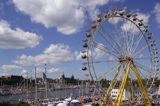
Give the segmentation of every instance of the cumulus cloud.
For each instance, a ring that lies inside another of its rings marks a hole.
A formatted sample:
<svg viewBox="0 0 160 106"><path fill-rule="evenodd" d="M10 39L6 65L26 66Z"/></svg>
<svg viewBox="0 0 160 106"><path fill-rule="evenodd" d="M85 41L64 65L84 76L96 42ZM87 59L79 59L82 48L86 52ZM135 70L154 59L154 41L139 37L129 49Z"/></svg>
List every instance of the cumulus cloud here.
<svg viewBox="0 0 160 106"><path fill-rule="evenodd" d="M28 71L24 69L21 71L22 76L23 75L25 75Z"/></svg>
<svg viewBox="0 0 160 106"><path fill-rule="evenodd" d="M0 65L0 70L5 71L9 71L22 70L22 67L15 65L2 65L1 67Z"/></svg>
<svg viewBox="0 0 160 106"><path fill-rule="evenodd" d="M57 72L61 72L59 68L55 67L52 67L48 68L47 66L46 72L47 70L47 74L49 74ZM43 67L37 67L37 73L42 74L44 71L45 73L45 68Z"/></svg>
<svg viewBox="0 0 160 106"><path fill-rule="evenodd" d="M75 53L75 59L77 60L81 60L81 57L83 53L81 52L75 51L74 55Z"/></svg>
<svg viewBox="0 0 160 106"><path fill-rule="evenodd" d="M21 49L29 47L31 48L37 46L39 43L41 39L42 38L37 35L37 34L29 32L26 32L19 28L13 29L10 27L9 23L3 20L0 20L0 48L7 49Z"/></svg>
<svg viewBox="0 0 160 106"><path fill-rule="evenodd" d="M157 3L154 8L155 17L158 24L160 24L160 3Z"/></svg>
<svg viewBox="0 0 160 106"><path fill-rule="evenodd" d="M118 22L122 19L118 17L115 17L111 18L107 21L110 21L108 22L114 25L118 23Z"/></svg>
<svg viewBox="0 0 160 106"><path fill-rule="evenodd" d="M1 73L0 72L0 76L4 76L11 75L9 73L5 72Z"/></svg>
<svg viewBox="0 0 160 106"><path fill-rule="evenodd" d="M59 72L61 70L58 68L54 67L49 69L46 71L49 73Z"/></svg>
<svg viewBox="0 0 160 106"><path fill-rule="evenodd" d="M92 52L92 56L97 59L99 59L106 55L106 53L102 50L107 50L105 49L103 44L100 43L95 46L97 46ZM76 60L80 60L82 55L83 55L86 53L78 52L77 51L73 54L75 54L75 58ZM91 55L91 51L88 52L89 56ZM87 52L86 54L87 55Z"/></svg>
<svg viewBox="0 0 160 106"><path fill-rule="evenodd" d="M80 8L81 6L84 10L85 13L86 11L91 19L95 19L97 15L98 13L99 15L99 9L96 7L102 6L108 3L110 1L108 0L97 0L99 1L95 0L86 0L88 1L84 0L78 0L80 1L76 0L79 2L77 2L79 6L80 4Z"/></svg>
<svg viewBox="0 0 160 106"><path fill-rule="evenodd" d="M102 58L106 53L103 51L97 48L94 50L94 54L93 52L94 57L98 59L98 58Z"/></svg>
<svg viewBox="0 0 160 106"><path fill-rule="evenodd" d="M51 44L50 46L43 51L43 53L33 56L32 55L28 55L28 56L24 54L17 58L14 62L14 63L24 65L29 65L38 64L36 65L43 64L54 64L58 63L65 62L69 61L73 59L73 55L70 50L69 46L62 44Z"/></svg>
<svg viewBox="0 0 160 106"><path fill-rule="evenodd" d="M13 2L15 5L15 6L17 9L25 14L30 16L32 21L36 23L39 23L43 25L47 28L52 27L56 27L59 32L63 33L68 35L76 32L80 30L84 23L85 17L86 19L85 14L87 10L89 14L89 15L93 17L98 11L97 7L108 3L109 0L68 0L27 0L13 0Z"/></svg>
<svg viewBox="0 0 160 106"><path fill-rule="evenodd" d="M133 24L130 22L128 21L124 23L121 27L122 30L125 31L134 32L138 32L139 31L137 27ZM139 19L143 19L143 23L146 24L148 24L149 19L150 15L148 14L144 14L139 12L135 13L139 16L136 17Z"/></svg>
<svg viewBox="0 0 160 106"><path fill-rule="evenodd" d="M33 79L34 78L32 73L29 73L28 70L23 69L21 72L22 77L28 79Z"/></svg>

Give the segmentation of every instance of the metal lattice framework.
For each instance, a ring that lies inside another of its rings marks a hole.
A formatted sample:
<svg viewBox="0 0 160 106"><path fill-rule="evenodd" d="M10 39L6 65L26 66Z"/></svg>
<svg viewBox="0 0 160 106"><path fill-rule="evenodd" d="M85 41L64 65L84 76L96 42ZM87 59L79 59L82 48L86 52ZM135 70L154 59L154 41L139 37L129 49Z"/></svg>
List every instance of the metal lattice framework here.
<svg viewBox="0 0 160 106"><path fill-rule="evenodd" d="M158 49L157 51L155 40L153 40L152 34L149 30L148 26L144 25L146 24L140 16L129 11L125 9L113 9L115 10L110 10L98 15L96 20L91 23L91 28L86 31L86 37L84 40L84 50L82 53L82 57L85 61L81 70L89 72L91 79L95 82L96 88L103 91L101 102L101 106L109 106L110 103L112 103L116 106L119 106L125 98L124 97L124 90L127 94L128 91L127 102L125 102L129 104L133 103L140 104L144 104L147 106L151 106L151 104L148 91L149 92L153 86L156 76L159 71L158 64L159 66L159 62ZM106 90L99 83L101 79L107 79L110 83ZM114 90L118 91L116 96L112 98L112 94ZM138 96L136 93L138 90L141 96Z"/></svg>

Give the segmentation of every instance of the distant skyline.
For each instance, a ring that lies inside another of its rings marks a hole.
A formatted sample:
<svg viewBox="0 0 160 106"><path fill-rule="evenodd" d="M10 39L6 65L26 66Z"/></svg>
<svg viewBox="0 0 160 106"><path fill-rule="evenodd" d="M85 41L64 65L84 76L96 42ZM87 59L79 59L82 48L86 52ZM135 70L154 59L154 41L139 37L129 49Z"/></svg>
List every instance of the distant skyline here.
<svg viewBox="0 0 160 106"><path fill-rule="evenodd" d="M44 70L45 63L47 66L47 75L51 78L56 78L60 76L64 73L65 75L70 77L73 74L77 78L87 78L86 73L81 71L81 63L83 62L80 57L80 53L83 49L83 40L85 36L85 31L90 25L92 20L94 20L97 14L109 9L118 8L126 8L134 12L137 12L143 16L146 24L148 24L150 30L153 34L154 39L156 39L157 48L160 49L160 1L158 0L151 1L151 0L145 1L147 0L0 0L0 75L23 75L27 72L34 74L35 65L37 68L37 72L41 77Z"/></svg>

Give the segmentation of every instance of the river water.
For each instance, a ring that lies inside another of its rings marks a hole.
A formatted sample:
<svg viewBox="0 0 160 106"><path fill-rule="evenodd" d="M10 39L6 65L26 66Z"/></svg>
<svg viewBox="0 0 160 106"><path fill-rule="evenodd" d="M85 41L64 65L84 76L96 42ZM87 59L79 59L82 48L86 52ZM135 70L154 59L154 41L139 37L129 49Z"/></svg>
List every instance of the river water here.
<svg viewBox="0 0 160 106"><path fill-rule="evenodd" d="M86 95L90 96L89 91L88 93L87 89L73 88L68 88L66 89L59 89L50 91L49 90L47 94L47 98L61 98L65 99L64 98L72 96L74 98L76 98L80 96ZM35 99L35 92L30 93L30 92L28 93L18 94L10 95L0 96L0 102L5 101L16 102L20 100L26 101L28 99ZM46 92L44 91L38 91L37 94L37 99L45 99L46 97Z"/></svg>

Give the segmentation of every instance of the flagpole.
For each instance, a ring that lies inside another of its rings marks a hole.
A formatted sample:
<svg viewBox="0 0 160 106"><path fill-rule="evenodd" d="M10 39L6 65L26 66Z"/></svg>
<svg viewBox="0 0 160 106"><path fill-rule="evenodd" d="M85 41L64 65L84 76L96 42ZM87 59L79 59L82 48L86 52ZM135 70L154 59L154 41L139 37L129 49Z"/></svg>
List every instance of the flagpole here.
<svg viewBox="0 0 160 106"><path fill-rule="evenodd" d="M27 102L29 99L28 95L29 97L28 93L29 95L28 87L29 89L28 80L28 71L27 74L27 80L26 81L27 85L26 83L27 87Z"/></svg>
<svg viewBox="0 0 160 106"><path fill-rule="evenodd" d="M48 93L47 86L47 75L46 64L45 65L45 76L46 74L45 83L45 90L46 96L45 94L47 100L48 97Z"/></svg>
<svg viewBox="0 0 160 106"><path fill-rule="evenodd" d="M36 73L36 65L35 67L35 100L37 100L37 86Z"/></svg>

